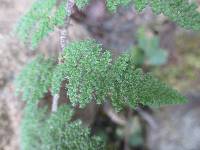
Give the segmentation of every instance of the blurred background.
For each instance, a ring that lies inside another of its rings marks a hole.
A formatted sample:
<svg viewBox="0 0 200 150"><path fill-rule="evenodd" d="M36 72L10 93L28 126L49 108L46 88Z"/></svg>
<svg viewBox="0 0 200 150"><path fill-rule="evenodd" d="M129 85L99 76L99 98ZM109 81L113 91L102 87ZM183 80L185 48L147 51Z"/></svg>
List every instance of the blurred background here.
<svg viewBox="0 0 200 150"><path fill-rule="evenodd" d="M179 91L189 99L188 104L173 106L166 106L159 108L150 108L144 107L133 110L128 108L117 115L109 105L99 106L92 104L84 110L79 110L76 115L83 120L86 125L91 126L93 132L98 132L107 138L108 143L108 149L137 150L200 150L200 32L194 32L180 28L175 24L162 15L157 16L153 14L150 8L146 8L141 14L137 14L134 7L120 8L115 14L111 14L106 11L104 0L92 0L90 4L82 11L76 11L73 15L68 29L69 33L69 38L71 41L89 38L93 38L102 43L104 48L110 49L115 58L125 51L130 51L137 63L138 67L142 67L147 72L151 72L157 77ZM16 76L25 64L37 54L42 53L48 56L57 56L59 49L59 34L57 29L41 42L39 46L36 50L31 50L20 42L12 31L17 22L24 13L29 9L34 0L0 0L0 150L20 150L20 122L22 118L22 112L24 105L20 98L15 96L15 88L13 82ZM200 1L196 0L197 5Z"/></svg>

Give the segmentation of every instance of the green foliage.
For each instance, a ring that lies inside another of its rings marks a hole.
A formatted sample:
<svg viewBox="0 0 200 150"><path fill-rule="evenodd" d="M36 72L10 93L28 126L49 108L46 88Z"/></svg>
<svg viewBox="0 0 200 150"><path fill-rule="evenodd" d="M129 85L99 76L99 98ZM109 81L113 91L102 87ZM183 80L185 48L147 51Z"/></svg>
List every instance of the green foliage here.
<svg viewBox="0 0 200 150"><path fill-rule="evenodd" d="M41 108L37 108L37 105L32 105L28 104L24 112L24 117L21 128L22 128L21 133L21 146L22 150L73 150L103 150L105 145L104 141L100 137L94 136L90 136L90 130L82 125L81 121L70 122L71 118L73 114L73 110L69 106L65 105L61 106L58 110L58 112L54 113L49 116L46 109Z"/></svg>
<svg viewBox="0 0 200 150"><path fill-rule="evenodd" d="M54 70L52 80L51 87L51 91L53 95L55 95L59 93L62 82L64 81L66 76L67 76L66 71L65 67L66 68L67 68L65 64L60 64L56 66Z"/></svg>
<svg viewBox="0 0 200 150"><path fill-rule="evenodd" d="M112 87L113 87L112 92L112 96L111 96L113 104L119 108L123 108L123 105L127 105L133 108L135 108L136 105L140 103L144 105L153 106L158 106L166 104L178 104L182 103L186 101L186 99L182 96L175 90L173 90L165 84L159 81L150 74L149 73L145 74L143 73L141 69L134 68L133 62L132 61L127 54L118 58L113 67L113 70L112 77L114 77L114 81Z"/></svg>
<svg viewBox="0 0 200 150"><path fill-rule="evenodd" d="M126 6L133 0L106 0L106 4L107 8L110 12L115 12L118 7L121 6Z"/></svg>
<svg viewBox="0 0 200 150"><path fill-rule="evenodd" d="M143 10L148 4L148 0L134 0L134 5L137 11L139 11L139 12Z"/></svg>
<svg viewBox="0 0 200 150"><path fill-rule="evenodd" d="M160 48L159 45L160 44L159 37L155 36L149 37L146 35L145 34L145 30L142 28L141 27L138 31L137 37L138 41L137 47L135 47L132 51L132 56L136 64L140 65L139 66L144 64L144 60L145 62L146 60L145 64L146 63L149 65L162 65L166 63L167 62L168 54L165 50Z"/></svg>
<svg viewBox="0 0 200 150"><path fill-rule="evenodd" d="M28 64L26 66L21 72L16 79L16 87L17 93L22 92L23 92L23 100L30 101L37 101L41 99L46 92L48 92L48 89L51 84L53 68L54 68L54 63L52 60L48 59L44 59L43 56L38 56L37 58L33 60Z"/></svg>
<svg viewBox="0 0 200 150"><path fill-rule="evenodd" d="M138 11L142 11L147 5L151 6L151 7L156 14L161 14L161 13L167 16L181 26L187 29L200 30L200 13L195 9L197 9L197 5L195 3L189 4L188 0L107 0L106 3L108 10L112 11L110 12L115 12L118 7L122 5L126 6L133 2L135 7Z"/></svg>
<svg viewBox="0 0 200 150"><path fill-rule="evenodd" d="M90 130L82 125L81 121L75 121L70 123L71 118L73 114L73 112L66 104L65 106L61 106L57 112L51 115L46 124L45 128L47 128L47 134L44 138L44 150L52 150L56 149L61 150L96 150L96 149L100 150L104 149L104 144L103 140L99 137L94 136L90 137Z"/></svg>
<svg viewBox="0 0 200 150"><path fill-rule="evenodd" d="M107 51L103 52L100 45L96 44L96 42L91 40L85 40L87 41L70 43L68 47L65 48L63 56L63 60L66 68L62 68L66 71L68 82L69 82L67 87L68 89L68 95L73 105L80 104L81 107L83 107L90 102L94 97L98 103L101 103L105 98L107 87L106 83L108 67L109 67L111 59L110 53Z"/></svg>
<svg viewBox="0 0 200 150"><path fill-rule="evenodd" d="M181 26L187 29L200 30L200 13L195 9L197 9L197 5L195 3L189 4L188 0L148 0L148 3L146 4L150 5L153 10L156 14L160 14L161 13L167 16ZM137 10L141 11L143 9L140 9L145 7L144 6L145 0L135 0L135 4L143 6Z"/></svg>
<svg viewBox="0 0 200 150"><path fill-rule="evenodd" d="M49 32L53 31L56 26L63 26L66 15L67 16L65 8L66 4L66 0L63 0L61 4L56 8L56 0L36 0L33 4L29 11L22 17L15 30L18 35L22 41L32 46L34 49L44 37L48 35ZM197 6L193 3L189 4L187 0L130 0L106 0L106 6L110 12L115 12L118 7L122 5L122 6L126 6L133 2L135 7L138 11L142 11L147 5L151 6L154 12L158 14L162 13L167 16L171 19L176 22L181 26L187 29L200 30L200 15L198 11L196 11ZM91 0L76 0L76 5L80 8L85 7Z"/></svg>
<svg viewBox="0 0 200 150"><path fill-rule="evenodd" d="M142 31L139 35L138 46L137 50L143 50L143 53L138 53L133 57L128 54L124 54L113 61L110 52L102 49L101 45L92 40L88 40L71 43L66 47L60 58L60 63L56 66L52 60L43 58L42 56L38 57L26 66L16 80L17 93L23 92L23 99L28 102L24 112L24 120L22 121L21 142L22 150L89 150L100 150L105 149L103 140L99 137L90 135L90 130L82 125L81 121L70 122L73 112L70 107L66 106L59 107L57 113L48 114L47 109L38 108L37 103L50 88L53 95L59 93L60 87L63 81L67 79L67 93L72 104L84 107L93 100L100 104L109 99L113 106L118 110L123 109L125 105L134 108L139 104L153 106L157 106L167 104L177 104L185 102L187 100L177 92L158 80L148 73L144 73L136 67L136 59L139 55L144 61L144 54L148 59L150 64L161 64L166 60L167 56L159 46L159 40L156 36L151 39L146 38ZM21 40L35 48L44 37L56 27L64 24L65 17L67 16L65 8L67 0L64 0L58 5L56 0L36 0L30 9L18 24L15 30ZM147 5L151 6L154 12L158 14L162 13L183 27L189 29L200 30L200 15L195 9L197 8L195 4L190 4L185 0L106 0L106 6L110 12L115 12L118 7L122 5L127 7L132 1L138 11L142 11ZM74 0L79 9L84 7L91 1L87 0Z"/></svg>
<svg viewBox="0 0 200 150"><path fill-rule="evenodd" d="M80 9L84 8L88 3L89 5L90 0L75 0L75 3L79 9Z"/></svg>
<svg viewBox="0 0 200 150"><path fill-rule="evenodd" d="M123 55L113 62L115 63L111 65L111 54L107 51L103 51L100 45L95 42L96 41L87 40L69 44L64 53L62 57L65 65L66 66L62 69L66 71L66 77L69 83L67 84L69 98L73 105L80 104L81 107L83 107L94 99L99 103L105 101L105 99L110 97L114 107L120 110L125 104L134 108L137 104L141 103L145 105L151 105L172 104L185 102L185 98L180 95L177 91L173 90L164 84L160 82L149 74L143 74L141 70L135 68L134 61L129 55Z"/></svg>
<svg viewBox="0 0 200 150"><path fill-rule="evenodd" d="M154 12L158 13L162 13L167 16L181 26L187 29L200 30L200 13L195 9L197 9L197 5L195 3L189 4L188 0L150 0L149 3L151 6Z"/></svg>
<svg viewBox="0 0 200 150"><path fill-rule="evenodd" d="M64 24L64 20L67 14L66 15L65 6L65 1L58 6L55 11L54 9L56 5L56 0L36 0L33 4L29 11L21 18L21 20L16 27L15 31L23 42L30 44L33 47L31 48L35 48L42 39L50 32L54 30L54 27L59 26Z"/></svg>
<svg viewBox="0 0 200 150"><path fill-rule="evenodd" d="M21 132L20 133L20 145L22 150L42 150L41 143L43 139L42 139L44 135L43 128L43 123L46 119L46 109L37 109L37 106L33 103L28 103L24 110L23 120L22 120L20 128Z"/></svg>

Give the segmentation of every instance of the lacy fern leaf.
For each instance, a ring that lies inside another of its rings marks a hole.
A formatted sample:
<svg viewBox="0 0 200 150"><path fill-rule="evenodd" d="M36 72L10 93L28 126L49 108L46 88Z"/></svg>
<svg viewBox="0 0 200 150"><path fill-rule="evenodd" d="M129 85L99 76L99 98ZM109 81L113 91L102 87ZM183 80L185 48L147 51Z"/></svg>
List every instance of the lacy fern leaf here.
<svg viewBox="0 0 200 150"><path fill-rule="evenodd" d="M139 69L135 68L133 62L128 55L125 55L118 58L113 66L112 77L113 77L111 97L113 105L119 109L121 105L121 109L125 105L130 106L134 108L139 104L141 104L151 106L157 106L169 104L179 104L187 101L186 100L186 99L175 90L174 90L170 88L165 84L159 81L150 74L149 73L145 74L143 73L141 69Z"/></svg>
<svg viewBox="0 0 200 150"><path fill-rule="evenodd" d="M75 3L79 9L81 9L85 7L85 6L89 4L90 0L75 0Z"/></svg>
<svg viewBox="0 0 200 150"><path fill-rule="evenodd" d="M22 122L21 139L21 145L22 150L52 150L56 149L61 150L103 150L105 149L105 142L100 137L94 136L90 136L90 130L82 125L81 121L70 122L71 118L73 114L73 110L69 106L65 105L59 107L58 112L54 113L49 116L46 109L42 108L37 108L37 106L29 103L26 107L24 114L24 118Z"/></svg>
<svg viewBox="0 0 200 150"><path fill-rule="evenodd" d="M115 12L118 7L121 6L126 6L131 2L133 1L131 0L106 0L106 5L107 9L111 12Z"/></svg>
<svg viewBox="0 0 200 150"><path fill-rule="evenodd" d="M105 99L110 97L115 108L123 108L124 105L128 105L134 108L140 103L147 105L156 105L167 104L182 103L186 101L186 99L180 95L177 91L173 90L163 83L159 82L159 81L149 74L143 74L140 69L135 68L134 62L128 54L120 57L114 61L114 64L111 63L111 56L109 52L102 49L101 46L94 41L88 40L72 43L66 48L63 57L64 62L65 66L63 69L67 72L66 77L69 83L67 85L69 98L73 105L80 104L81 107L83 107L94 99L99 103L102 103Z"/></svg>
<svg viewBox="0 0 200 150"><path fill-rule="evenodd" d="M99 137L95 136L90 137L90 130L82 125L81 121L78 120L73 122L69 122L73 113L73 111L66 105L62 106L61 106L55 114L52 114L47 122L46 127L46 128L50 129L46 132L48 132L48 137L46 141L44 141L45 149L46 150L51 150L55 149L66 150L103 150L105 145L104 141Z"/></svg>
<svg viewBox="0 0 200 150"><path fill-rule="evenodd" d="M67 75L66 69L64 69L68 67L64 64L60 64L56 66L53 73L51 87L51 91L53 95L55 95L59 93L62 82L64 81Z"/></svg>
<svg viewBox="0 0 200 150"><path fill-rule="evenodd" d="M139 12L143 10L148 4L148 0L134 0L134 5L137 11L139 11Z"/></svg>
<svg viewBox="0 0 200 150"><path fill-rule="evenodd" d="M42 131L45 131L43 122L45 122L47 114L46 116L47 109L46 108L42 109L38 109L36 104L31 102L25 107L25 108L23 112L23 118L21 123L20 132L20 148L23 150L43 150L42 145L43 136L45 136L44 132Z"/></svg>
<svg viewBox="0 0 200 150"><path fill-rule="evenodd" d="M92 99L96 98L97 103L101 103L103 99L104 100L107 88L106 83L108 67L109 67L111 59L111 54L107 51L103 52L103 51L100 45L96 44L96 42L92 40L85 40L87 41L70 43L68 47L66 47L63 56L63 60L65 64L66 68L65 69L67 73L68 85L67 84L68 91L68 95L73 105L80 104L81 108L82 107L89 103Z"/></svg>
<svg viewBox="0 0 200 150"><path fill-rule="evenodd" d="M61 4L57 8L56 5L56 0L47 0L43 1L37 0L33 4L29 11L22 17L15 30L18 35L23 42L27 43L33 47L31 48L35 48L42 39L47 36L49 32L53 31L56 26L63 26L66 15L67 16L65 8L66 4L66 0L63 0ZM162 13L167 16L181 26L187 29L200 30L200 13L196 10L197 6L193 3L189 4L187 0L166 0L168 1L162 0L107 0L106 5L109 11L114 12L120 6L126 6L133 2L135 7L138 11L142 11L147 5L151 6L154 12L158 14ZM78 7L81 8L85 7L91 0L76 0L75 2Z"/></svg>
<svg viewBox="0 0 200 150"><path fill-rule="evenodd" d="M64 20L66 16L65 5L66 1L63 1L60 5L56 10L56 12L54 9L56 5L56 0L46 0L44 1L40 0L36 0L33 4L29 11L21 18L21 20L16 27L15 31L23 42L30 44L33 47L31 48L35 48L42 39L50 32L54 30L54 27L59 26L64 24Z"/></svg>
<svg viewBox="0 0 200 150"><path fill-rule="evenodd" d="M197 11L197 5L194 3L191 4L187 1L189 0L108 0L106 1L107 7L111 12L117 11L116 10L119 6L124 5L124 6L128 5L132 2L133 2L135 7L138 11L142 11L148 4L151 7L156 14L161 14L161 13L168 17L179 25L187 29L200 30L200 12Z"/></svg>
<svg viewBox="0 0 200 150"><path fill-rule="evenodd" d="M55 66L53 61L49 59L44 59L43 56L38 56L38 57L29 63L21 72L16 79L16 85L17 93L22 92L23 94L23 100L30 101L37 101L41 99L48 90L49 86L50 87L52 80L52 74L54 66Z"/></svg>
<svg viewBox="0 0 200 150"><path fill-rule="evenodd" d="M200 14L197 10L197 6L195 3L189 4L188 0L150 0L149 3L153 10L157 13L162 13L167 16L181 26L187 29L200 30Z"/></svg>

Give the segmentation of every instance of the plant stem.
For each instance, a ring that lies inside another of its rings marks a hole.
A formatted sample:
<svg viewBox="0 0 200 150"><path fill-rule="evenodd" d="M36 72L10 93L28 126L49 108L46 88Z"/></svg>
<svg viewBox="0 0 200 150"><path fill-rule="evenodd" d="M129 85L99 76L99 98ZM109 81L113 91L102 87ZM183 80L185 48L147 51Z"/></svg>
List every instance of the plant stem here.
<svg viewBox="0 0 200 150"><path fill-rule="evenodd" d="M156 129L158 126L155 120L150 114L146 112L142 109L139 107L137 107L136 110L138 113L142 118L142 120L143 118L152 129Z"/></svg>
<svg viewBox="0 0 200 150"><path fill-rule="evenodd" d="M121 126L125 126L127 122L125 119L126 118L122 118L121 116L118 115L120 114L115 113L115 112L111 107L109 103L105 103L104 107L104 111L109 118L115 123Z"/></svg>
<svg viewBox="0 0 200 150"><path fill-rule="evenodd" d="M66 14L67 14L65 20L63 28L60 31L60 40L61 54L64 50L64 49L66 46L68 42L69 37L68 39L67 29L70 23L70 17L73 11L73 7L75 3L74 0L67 0L66 7L65 6ZM55 94L53 97L52 102L52 112L56 112L58 107L59 94ZM60 64L61 63L60 59L58 63Z"/></svg>
<svg viewBox="0 0 200 150"><path fill-rule="evenodd" d="M53 97L52 104L52 112L56 112L57 110L59 97L59 94L55 94Z"/></svg>

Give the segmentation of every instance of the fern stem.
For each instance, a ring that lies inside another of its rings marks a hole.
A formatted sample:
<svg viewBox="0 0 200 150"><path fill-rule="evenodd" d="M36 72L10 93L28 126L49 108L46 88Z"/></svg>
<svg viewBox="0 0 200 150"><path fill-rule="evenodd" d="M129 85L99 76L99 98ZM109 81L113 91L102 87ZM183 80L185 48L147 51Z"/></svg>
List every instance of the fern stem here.
<svg viewBox="0 0 200 150"><path fill-rule="evenodd" d="M62 51L64 51L64 49L66 46L68 42L68 34L67 29L70 23L70 17L72 13L74 4L75 4L74 0L67 0L66 6L65 9L67 15L66 16L65 20L64 25L60 32L60 46Z"/></svg>
<svg viewBox="0 0 200 150"><path fill-rule="evenodd" d="M150 114L146 112L142 109L139 107L137 107L136 110L138 113L142 118L142 120L143 118L152 129L156 129L158 126L155 120Z"/></svg>
<svg viewBox="0 0 200 150"><path fill-rule="evenodd" d="M53 97L52 108L52 112L56 112L58 107L59 94L55 94Z"/></svg>
<svg viewBox="0 0 200 150"><path fill-rule="evenodd" d="M60 42L61 52L63 52L68 42L68 38L67 27L69 26L70 22L70 17L72 13L74 4L75 4L74 0L67 0L65 9L66 11L66 16L65 20L64 25L60 32ZM53 97L52 104L52 112L56 112L58 107L59 94L55 94ZM59 59L59 63L58 61L59 65L61 63Z"/></svg>
<svg viewBox="0 0 200 150"><path fill-rule="evenodd" d="M117 115L115 112L111 107L109 103L105 103L104 107L104 111L109 118L115 123L121 126L125 126L127 124L127 120L126 122L125 118L120 117L118 113Z"/></svg>

